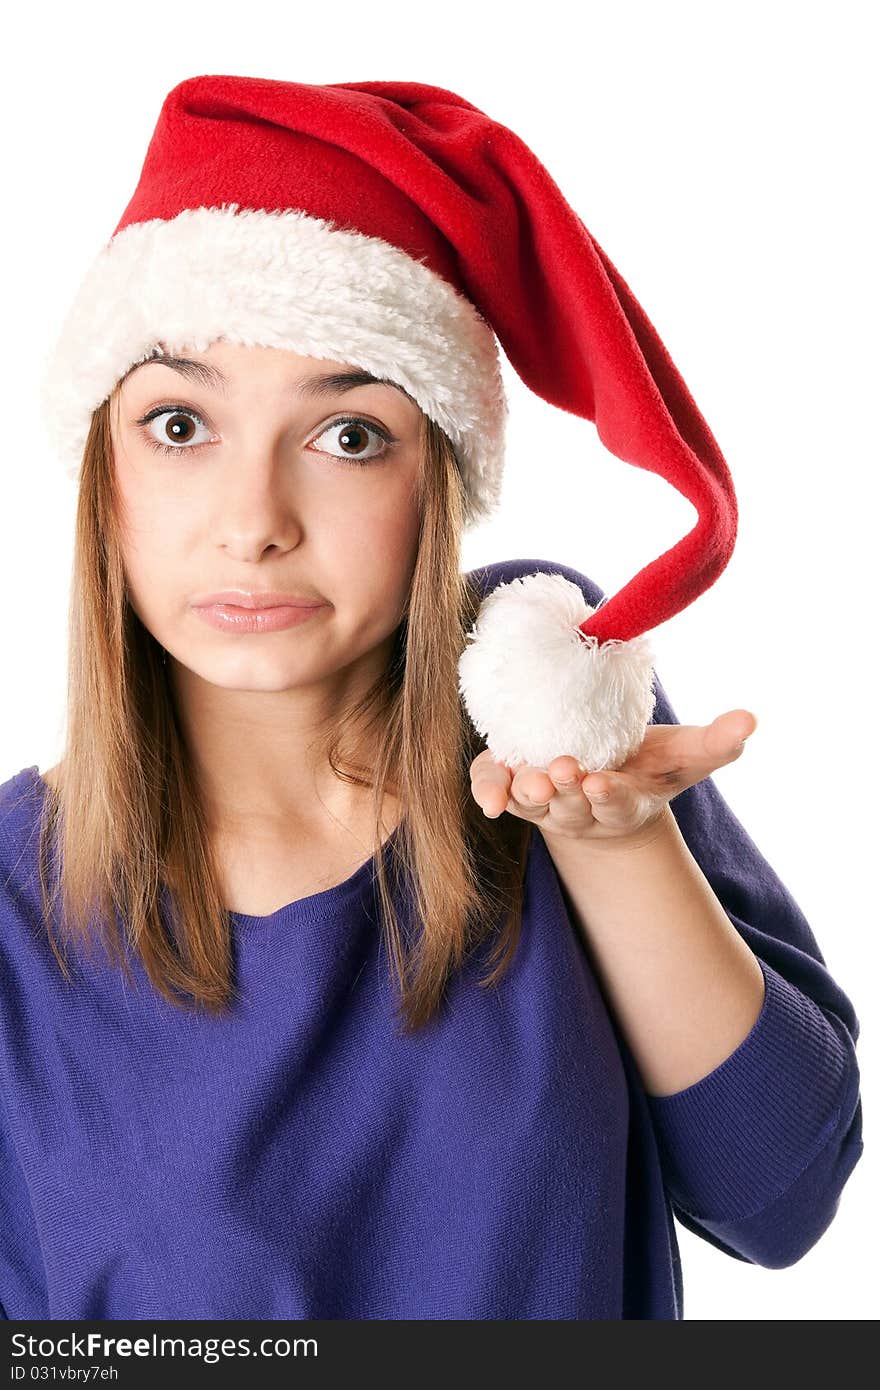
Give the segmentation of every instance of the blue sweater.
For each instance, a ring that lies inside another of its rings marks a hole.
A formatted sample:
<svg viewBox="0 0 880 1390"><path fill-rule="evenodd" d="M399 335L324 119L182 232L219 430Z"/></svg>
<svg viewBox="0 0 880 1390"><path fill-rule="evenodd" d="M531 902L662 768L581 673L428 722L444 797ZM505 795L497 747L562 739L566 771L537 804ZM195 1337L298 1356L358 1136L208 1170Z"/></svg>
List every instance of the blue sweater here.
<svg viewBox="0 0 880 1390"><path fill-rule="evenodd" d="M345 882L260 917L230 914L237 978L245 998L226 1019L194 1018L163 1001L136 962L134 989L99 951L67 986L40 928L35 832L44 785L31 765L0 786L0 1301L10 1319L682 1319L682 1279L673 1217L728 1256L772 1268L791 1265L818 1240L835 1215L841 1190L862 1152L856 1017L849 999L827 971L811 927L709 778L670 803L691 852L761 966L767 987L762 1011L749 1036L713 1073L673 1096L649 1097L600 991L540 833L531 828L521 944L496 993L477 987L489 964L482 949L453 980L444 1012L421 1035L397 1037L389 966L380 938L369 859ZM603 592L578 571L550 562L519 560L474 571L482 589L539 568L563 573L596 605ZM657 680L654 723L678 722Z"/></svg>

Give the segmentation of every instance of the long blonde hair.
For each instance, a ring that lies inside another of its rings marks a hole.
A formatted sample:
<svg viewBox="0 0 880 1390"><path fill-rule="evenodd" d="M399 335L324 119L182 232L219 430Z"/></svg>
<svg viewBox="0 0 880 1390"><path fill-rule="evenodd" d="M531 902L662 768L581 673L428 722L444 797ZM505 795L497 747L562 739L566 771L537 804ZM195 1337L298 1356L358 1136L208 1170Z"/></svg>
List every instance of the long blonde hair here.
<svg viewBox="0 0 880 1390"><path fill-rule="evenodd" d="M62 939L90 950L98 940L128 976L127 949L136 953L153 985L174 1005L222 1013L238 995L232 979L230 919L223 902L202 802L159 646L129 604L118 534L110 413L115 394L94 412L84 452L77 505L70 607L65 751L55 787L47 788L40 825L39 867L43 912L53 952L66 977L70 977L51 918L58 911ZM507 971L519 939L529 824L506 814L494 820L485 817L470 793L469 766L484 745L471 724L458 693L457 664L480 597L459 566L464 495L452 444L443 431L422 415L417 503L422 527L408 604L386 670L323 744L335 775L373 790L375 878L379 888L383 934L400 993L398 1012L408 1033L423 1027L439 1009L450 973L460 967L471 949L498 931L489 959L495 969L478 983L489 988ZM390 787L405 811L392 838L392 883L385 871L382 812ZM421 932L412 943L402 937L393 896L407 878ZM347 734L361 728L377 751L372 767L360 765L346 752ZM166 890L174 929L163 926L160 897ZM50 859L54 850L56 879L50 884Z"/></svg>

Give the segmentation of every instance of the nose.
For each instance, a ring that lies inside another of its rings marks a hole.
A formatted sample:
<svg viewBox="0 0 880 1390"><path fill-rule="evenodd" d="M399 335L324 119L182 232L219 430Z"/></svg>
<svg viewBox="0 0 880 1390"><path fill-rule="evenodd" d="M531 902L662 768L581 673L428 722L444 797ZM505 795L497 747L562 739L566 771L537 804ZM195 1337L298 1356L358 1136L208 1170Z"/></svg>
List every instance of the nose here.
<svg viewBox="0 0 880 1390"><path fill-rule="evenodd" d="M277 442L269 441L262 447L253 441L231 461L218 483L213 519L214 541L241 559L256 559L270 547L286 550L297 544L303 534L302 498L298 497L289 458L284 458Z"/></svg>

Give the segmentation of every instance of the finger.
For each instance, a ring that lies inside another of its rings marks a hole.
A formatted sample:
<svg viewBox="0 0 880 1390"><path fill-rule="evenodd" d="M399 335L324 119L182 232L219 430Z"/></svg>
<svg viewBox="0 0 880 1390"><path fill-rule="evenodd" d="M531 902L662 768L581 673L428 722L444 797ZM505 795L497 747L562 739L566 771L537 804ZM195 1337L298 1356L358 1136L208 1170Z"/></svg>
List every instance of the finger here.
<svg viewBox="0 0 880 1390"><path fill-rule="evenodd" d="M507 808L512 772L505 764L496 762L488 750L484 750L471 764L471 787L474 798L486 815L493 817L500 815Z"/></svg>
<svg viewBox="0 0 880 1390"><path fill-rule="evenodd" d="M712 765L721 766L740 757L744 749L746 740L751 736L757 726L757 718L749 710L737 709L722 714L702 729L704 755Z"/></svg>
<svg viewBox="0 0 880 1390"><path fill-rule="evenodd" d="M526 812L545 809L556 794L554 782L547 772L527 764L522 764L515 771L510 790L510 797Z"/></svg>
<svg viewBox="0 0 880 1390"><path fill-rule="evenodd" d="M599 809L602 823L611 827L640 823L648 808L648 800L633 782L624 777L605 771L588 775L584 780L583 791L592 807Z"/></svg>
<svg viewBox="0 0 880 1390"><path fill-rule="evenodd" d="M581 799L583 794L581 784L585 775L584 770L579 762L575 758L568 756L562 756L552 760L548 768L547 774L558 794L563 800L570 799L574 801Z"/></svg>
<svg viewBox="0 0 880 1390"><path fill-rule="evenodd" d="M590 800L601 803L609 801L615 793L619 801L622 783L620 779L612 777L609 772L601 772L588 774L581 782L581 790Z"/></svg>
<svg viewBox="0 0 880 1390"><path fill-rule="evenodd" d="M707 725L686 725L652 726L647 730L644 747L632 762L633 768L638 764L644 777L657 791L666 796L673 796L741 756L746 740L757 725L757 719L750 711L741 709L725 712Z"/></svg>

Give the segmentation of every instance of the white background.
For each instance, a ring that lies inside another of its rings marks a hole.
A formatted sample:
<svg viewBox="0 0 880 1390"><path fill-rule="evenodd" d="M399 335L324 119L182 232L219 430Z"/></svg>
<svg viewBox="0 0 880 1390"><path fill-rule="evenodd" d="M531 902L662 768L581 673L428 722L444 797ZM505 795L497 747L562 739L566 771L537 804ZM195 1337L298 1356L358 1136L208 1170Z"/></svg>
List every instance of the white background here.
<svg viewBox="0 0 880 1390"><path fill-rule="evenodd" d="M776 1272L735 1261L679 1227L687 1319L860 1319L877 1317L872 1246L876 1239L876 1002L877 731L867 696L876 693L877 379L876 52L869 35L872 5L784 3L544 3L520 10L499 4L374 4L186 6L155 1L133 6L14 7L7 19L0 67L5 181L3 400L0 579L4 595L0 782L32 763L45 770L61 756L67 603L75 492L48 451L38 418L36 362L56 333L77 284L129 202L164 94L182 78L205 73L234 73L313 83L403 78L452 88L529 143L632 288L666 344L731 466L742 512L737 548L724 574L696 603L653 633L658 673L681 723L706 723L725 710L745 706L760 722L739 761L715 774L719 789L805 911L832 973L857 1004L866 1147L828 1232L796 1266ZM692 527L694 511L663 479L622 463L602 447L591 424L554 409L530 393L504 361L511 406L501 516L468 536L463 568L511 556L550 559L575 566L611 593Z"/></svg>

